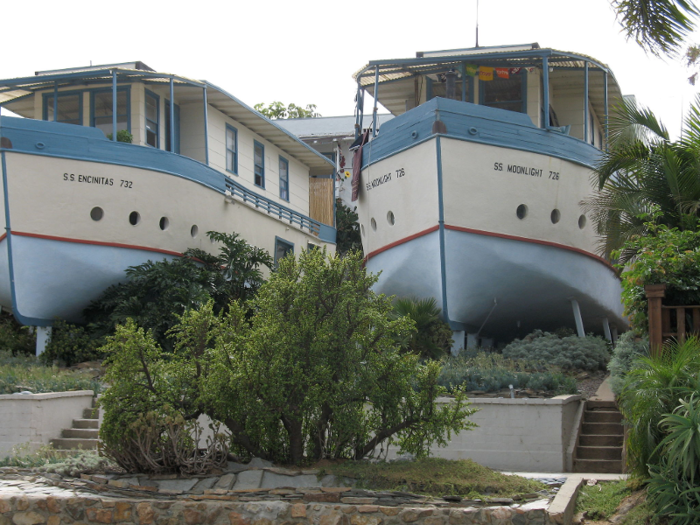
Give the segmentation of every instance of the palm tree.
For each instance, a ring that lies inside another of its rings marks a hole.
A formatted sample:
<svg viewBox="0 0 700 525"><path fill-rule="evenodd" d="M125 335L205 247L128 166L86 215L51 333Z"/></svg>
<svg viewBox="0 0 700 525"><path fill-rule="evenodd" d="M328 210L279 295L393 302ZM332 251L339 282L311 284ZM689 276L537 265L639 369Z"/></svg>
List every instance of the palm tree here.
<svg viewBox="0 0 700 525"><path fill-rule="evenodd" d="M428 359L439 359L448 353L452 345L452 332L447 323L441 319L441 311L434 298L419 299L415 298L399 298L394 301L394 314L398 317L407 316L415 322L416 330L409 340L401 342L409 351Z"/></svg>
<svg viewBox="0 0 700 525"><path fill-rule="evenodd" d="M586 212L591 214L597 233L601 236L600 252L609 259L613 250L621 249L626 241L636 235L646 235L645 223L654 212L659 223L682 229L696 229L700 206L700 97L690 109L686 118L684 136L678 141L671 141L666 129L648 109L640 108L630 99L624 100L610 120L610 148L603 156L595 171L595 180L599 192L581 203ZM620 259L623 263L635 254L622 252Z"/></svg>
<svg viewBox="0 0 700 525"><path fill-rule="evenodd" d="M692 1L684 0L612 0L612 5L627 37L632 38L646 51L658 56L662 55L675 56L683 45L684 39L695 29L693 18L700 13Z"/></svg>

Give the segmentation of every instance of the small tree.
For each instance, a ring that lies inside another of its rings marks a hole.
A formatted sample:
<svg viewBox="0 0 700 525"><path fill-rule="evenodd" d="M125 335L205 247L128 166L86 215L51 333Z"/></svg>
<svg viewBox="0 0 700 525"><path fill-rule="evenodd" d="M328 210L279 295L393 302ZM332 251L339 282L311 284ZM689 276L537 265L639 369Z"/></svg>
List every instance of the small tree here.
<svg viewBox="0 0 700 525"><path fill-rule="evenodd" d="M337 251L342 255L352 251L357 251L362 252L362 246L360 230L356 208L352 209L344 204L342 200L338 198L336 201L336 227L337 231L336 246Z"/></svg>
<svg viewBox="0 0 700 525"><path fill-rule="evenodd" d="M263 282L262 267L272 268L272 258L266 251L250 245L235 233L207 232L211 240L219 242L221 247L218 255L212 255L199 249L188 249L182 258L171 261L148 262L126 269L126 282L111 286L85 310L85 316L97 336L104 336L114 333L115 327L126 322L130 318L135 320L137 325L152 331L157 342L162 346L172 348L167 332L178 323L179 316L189 309L200 307L210 299L214 301L215 311L225 310L232 300L246 301L254 295Z"/></svg>
<svg viewBox="0 0 700 525"><path fill-rule="evenodd" d="M121 436L147 407L167 407L189 421L204 413L228 427L235 452L293 464L324 458L362 458L384 449L390 442L418 456L427 454L431 444L444 445L452 433L474 426L466 418L473 413L460 390L453 401L438 407L436 400L446 390L438 385L439 364L419 365L417 355L402 354L394 342L412 331L411 322L405 318L391 319L391 300L370 290L377 277L367 274L357 253L346 258L328 257L324 250L303 251L298 260L287 256L250 303L254 314L248 323L244 308L234 301L226 314L215 315L211 302L199 311L189 310L171 333L176 346L172 357L163 360L149 334L138 331L134 324L119 331L109 344L115 369L125 371L109 377L120 395L106 395L107 400L128 399L126 403L106 406L105 423L113 421L102 433L106 443L118 446L125 441ZM121 366L122 359L129 359L130 366ZM109 414L110 410L119 410L118 416Z"/></svg>
<svg viewBox="0 0 700 525"><path fill-rule="evenodd" d="M269 119L317 118L323 116L316 111L317 107L315 104L309 104L304 108L291 103L286 107L281 101L274 101L266 107L264 103L255 104L254 109Z"/></svg>

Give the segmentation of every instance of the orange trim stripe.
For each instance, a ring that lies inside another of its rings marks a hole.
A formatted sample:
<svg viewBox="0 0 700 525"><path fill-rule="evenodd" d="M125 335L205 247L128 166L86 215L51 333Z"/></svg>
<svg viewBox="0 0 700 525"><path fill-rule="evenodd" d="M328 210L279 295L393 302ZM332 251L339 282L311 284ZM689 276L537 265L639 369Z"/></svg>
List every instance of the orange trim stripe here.
<svg viewBox="0 0 700 525"><path fill-rule="evenodd" d="M62 237L45 235L25 232L11 231L12 235L22 236L41 239L54 240L62 242L104 246L147 251L159 253L176 256L182 256L183 254L178 252L172 251L149 247L125 244L96 241L80 239L74 239ZM4 234L0 240L1 241L5 236Z"/></svg>
<svg viewBox="0 0 700 525"><path fill-rule="evenodd" d="M399 245L403 244L420 237L436 231L440 228L437 225L412 235L389 244L377 250L376 250L365 256L365 261L367 261L371 258L381 253Z"/></svg>
<svg viewBox="0 0 700 525"><path fill-rule="evenodd" d="M7 234L6 233L2 233L4 234L0 235L0 242L1 242L6 238Z"/></svg>
<svg viewBox="0 0 700 525"><path fill-rule="evenodd" d="M537 244L566 250L581 254L603 264L616 273L618 272L608 261L599 256L581 249L548 241L534 239L510 235L449 225L445 225L445 229L456 231L517 241ZM394 242L372 252L365 257L365 261L387 250L438 230L438 225Z"/></svg>

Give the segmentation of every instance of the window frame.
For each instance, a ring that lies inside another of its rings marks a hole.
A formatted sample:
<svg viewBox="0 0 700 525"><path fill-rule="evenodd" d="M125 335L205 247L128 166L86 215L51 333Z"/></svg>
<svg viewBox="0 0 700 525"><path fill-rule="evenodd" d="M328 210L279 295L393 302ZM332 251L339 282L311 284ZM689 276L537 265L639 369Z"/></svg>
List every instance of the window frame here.
<svg viewBox="0 0 700 525"><path fill-rule="evenodd" d="M290 202L290 195L289 172L289 161L284 157L280 155L279 158L279 180L280 198L286 201L286 202ZM286 170L286 179L283 179L282 174L282 167L284 166ZM283 191L286 192L286 197L284 196Z"/></svg>
<svg viewBox="0 0 700 525"><path fill-rule="evenodd" d="M90 112L89 127L97 127L95 124L95 96L101 93L111 93L113 92L112 88L99 88L97 89L89 90L90 94ZM130 102L131 96L131 85L119 87L117 89L117 97L120 92L126 92L126 130L131 133L131 107ZM117 119L118 121L119 114L117 114ZM100 118L108 118L106 117L97 117ZM110 115L113 119L114 115Z"/></svg>
<svg viewBox="0 0 700 525"><path fill-rule="evenodd" d="M520 108L519 113L527 114L527 73L523 70L518 73L511 75L509 79L500 79L501 80L509 80L517 76L520 80L520 100L508 101L512 103L520 102ZM493 85L500 80L495 76L495 70L494 72L494 80L488 81L479 80L479 105L482 105L486 107L493 107L497 109L503 109L507 111L514 111L485 104L486 96L486 92L488 85ZM547 111L545 111L546 117L547 119Z"/></svg>
<svg viewBox="0 0 700 525"><path fill-rule="evenodd" d="M226 158L226 170L234 175L238 175L238 130L233 126L229 124L226 124L225 142ZM228 139L229 135L228 134L230 130L233 134L234 149L232 151L229 147ZM229 152L233 153L232 154L232 166L229 166L228 157Z"/></svg>
<svg viewBox="0 0 700 525"><path fill-rule="evenodd" d="M260 188L265 189L265 152L264 145L258 141L254 141L254 153L253 157L254 165L254 184ZM256 161L256 156L255 151L259 146L261 153L260 157L261 161L259 166ZM258 183L258 177L260 177L260 183ZM258 167L260 170L260 174L258 174Z"/></svg>
<svg viewBox="0 0 700 525"><path fill-rule="evenodd" d="M79 96L79 118L78 116L79 124L76 125L83 125L84 110L83 112L84 99L83 96L84 90L72 90L70 91L59 91L57 99L60 101L60 97ZM49 110L48 100L54 96L54 92L42 93L42 119L45 121L49 121L48 114ZM73 124L73 122L69 122L58 120L56 122L68 123ZM49 120L53 123L53 119Z"/></svg>
<svg viewBox="0 0 700 525"><path fill-rule="evenodd" d="M144 99L144 116L145 120L144 135L144 145L158 149L160 149L160 96L146 88ZM156 106L155 137L155 146L148 143L148 123L153 121L148 118L148 97L155 99Z"/></svg>
<svg viewBox="0 0 700 525"><path fill-rule="evenodd" d="M294 254L295 247L294 243L293 243L275 235L274 263L274 267L276 268L278 264L280 257L278 257L278 246L282 245L286 245L287 249L282 257L287 256L290 251Z"/></svg>

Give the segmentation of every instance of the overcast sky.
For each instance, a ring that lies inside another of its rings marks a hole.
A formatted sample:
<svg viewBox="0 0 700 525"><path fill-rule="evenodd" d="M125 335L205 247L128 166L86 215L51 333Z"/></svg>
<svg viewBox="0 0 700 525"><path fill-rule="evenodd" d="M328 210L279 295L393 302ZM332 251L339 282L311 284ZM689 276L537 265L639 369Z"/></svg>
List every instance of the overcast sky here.
<svg viewBox="0 0 700 525"><path fill-rule="evenodd" d="M323 116L353 114L355 85L351 75L370 60L413 57L419 51L473 47L475 43L476 0L402 2L394 1L336 2L321 0L220 2L205 0L195 2L118 0L113 2L40 0L26 4L8 1L2 8L0 79L33 75L35 71L140 60L157 70L210 81L251 105L275 100L302 105L314 102ZM639 102L653 109L676 137L680 129L683 114L698 90L687 84L688 73L679 59L664 61L645 55L634 42L625 42L608 0L481 0L479 8L479 42L481 46L531 43L589 55L611 66L624 94L635 94Z"/></svg>

